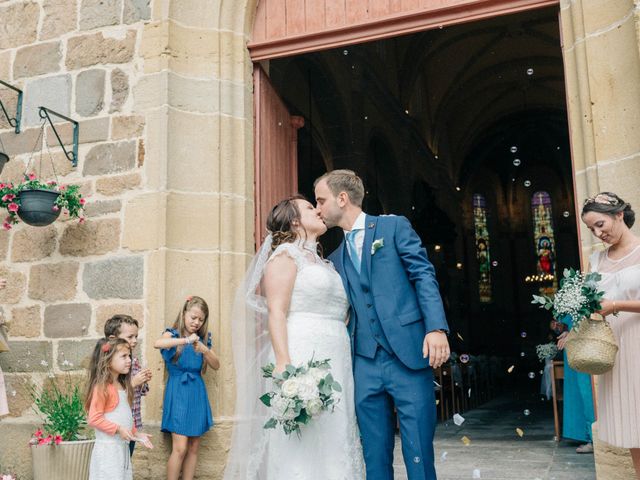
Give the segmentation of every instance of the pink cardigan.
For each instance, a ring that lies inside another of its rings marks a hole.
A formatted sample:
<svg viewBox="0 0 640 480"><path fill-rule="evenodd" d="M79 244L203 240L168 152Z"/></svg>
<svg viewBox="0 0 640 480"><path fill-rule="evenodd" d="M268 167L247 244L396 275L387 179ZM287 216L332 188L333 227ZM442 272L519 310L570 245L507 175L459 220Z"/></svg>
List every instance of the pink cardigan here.
<svg viewBox="0 0 640 480"><path fill-rule="evenodd" d="M107 385L107 397L103 396L102 388L98 386L94 387L92 394L91 402L88 414L88 425L111 435L115 435L119 425L106 419L104 414L113 411L117 406L119 402L119 398L117 388L112 384ZM131 432L135 434L136 430L135 425Z"/></svg>

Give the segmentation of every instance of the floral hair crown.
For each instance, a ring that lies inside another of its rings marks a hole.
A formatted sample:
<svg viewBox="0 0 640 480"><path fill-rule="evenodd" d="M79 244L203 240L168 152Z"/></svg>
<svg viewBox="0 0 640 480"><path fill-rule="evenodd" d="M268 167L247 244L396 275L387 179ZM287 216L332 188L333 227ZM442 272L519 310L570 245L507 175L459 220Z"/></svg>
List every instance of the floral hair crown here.
<svg viewBox="0 0 640 480"><path fill-rule="evenodd" d="M193 296L192 295L188 295L186 298L186 301L189 302L193 299Z"/></svg>
<svg viewBox="0 0 640 480"><path fill-rule="evenodd" d="M105 353L109 352L111 348L111 345L109 343L105 343L101 348L101 351Z"/></svg>
<svg viewBox="0 0 640 480"><path fill-rule="evenodd" d="M587 205L593 203L603 204L613 206L617 206L621 203L620 199L606 193L600 193L596 195L588 198L584 201L584 205Z"/></svg>

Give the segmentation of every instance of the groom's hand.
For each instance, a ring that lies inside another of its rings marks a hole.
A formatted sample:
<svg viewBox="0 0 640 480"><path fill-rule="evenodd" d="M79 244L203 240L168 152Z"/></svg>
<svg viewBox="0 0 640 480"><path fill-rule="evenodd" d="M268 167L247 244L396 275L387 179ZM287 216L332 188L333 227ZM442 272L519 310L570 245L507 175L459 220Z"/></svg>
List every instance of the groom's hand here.
<svg viewBox="0 0 640 480"><path fill-rule="evenodd" d="M441 331L433 331L426 334L423 343L423 358L429 357L429 363L432 368L437 368L447 361L450 355L450 350L447 337L445 333Z"/></svg>

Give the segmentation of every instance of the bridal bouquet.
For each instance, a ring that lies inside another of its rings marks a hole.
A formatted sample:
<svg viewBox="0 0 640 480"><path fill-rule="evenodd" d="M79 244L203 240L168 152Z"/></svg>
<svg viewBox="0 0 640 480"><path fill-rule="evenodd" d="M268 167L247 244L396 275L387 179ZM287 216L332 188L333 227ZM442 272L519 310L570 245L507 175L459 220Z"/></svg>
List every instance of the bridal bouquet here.
<svg viewBox="0 0 640 480"><path fill-rule="evenodd" d="M532 304L540 304L540 308L544 308L547 310L552 310L552 315L556 320L560 320L567 315L571 316L573 323L572 329L577 329L582 319L587 318L592 314L601 308L600 301L604 295L604 291L598 291L597 282L601 279L601 275L596 272L584 274L573 269L564 269L563 278L560 283L560 288L556 293L553 299L545 295L541 296L533 295L533 299Z"/></svg>
<svg viewBox="0 0 640 480"><path fill-rule="evenodd" d="M281 374L274 373L275 365L271 363L262 367L263 377L273 379L275 390L261 395L260 400L268 407L272 408L272 417L264 424L264 429L271 429L281 425L287 436L294 432L300 436L300 427L307 424L325 410L333 410L339 399L336 393L342 390L341 386L332 376L330 372L330 359L316 361L312 359L305 365L297 367L289 364Z"/></svg>
<svg viewBox="0 0 640 480"><path fill-rule="evenodd" d="M540 362L544 362L548 359L554 358L558 352L558 349L556 344L552 342L544 344L540 344L536 346L536 353L540 361Z"/></svg>

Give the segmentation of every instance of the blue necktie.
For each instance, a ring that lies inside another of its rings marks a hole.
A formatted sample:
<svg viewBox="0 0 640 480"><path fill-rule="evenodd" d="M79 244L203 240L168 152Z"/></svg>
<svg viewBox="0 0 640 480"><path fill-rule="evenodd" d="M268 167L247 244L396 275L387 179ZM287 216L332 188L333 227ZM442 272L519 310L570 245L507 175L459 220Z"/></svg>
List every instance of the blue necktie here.
<svg viewBox="0 0 640 480"><path fill-rule="evenodd" d="M355 229L346 234L346 238L350 257L358 274L360 274L361 266L361 259L358 254L358 250L356 244L356 236L359 230Z"/></svg>

